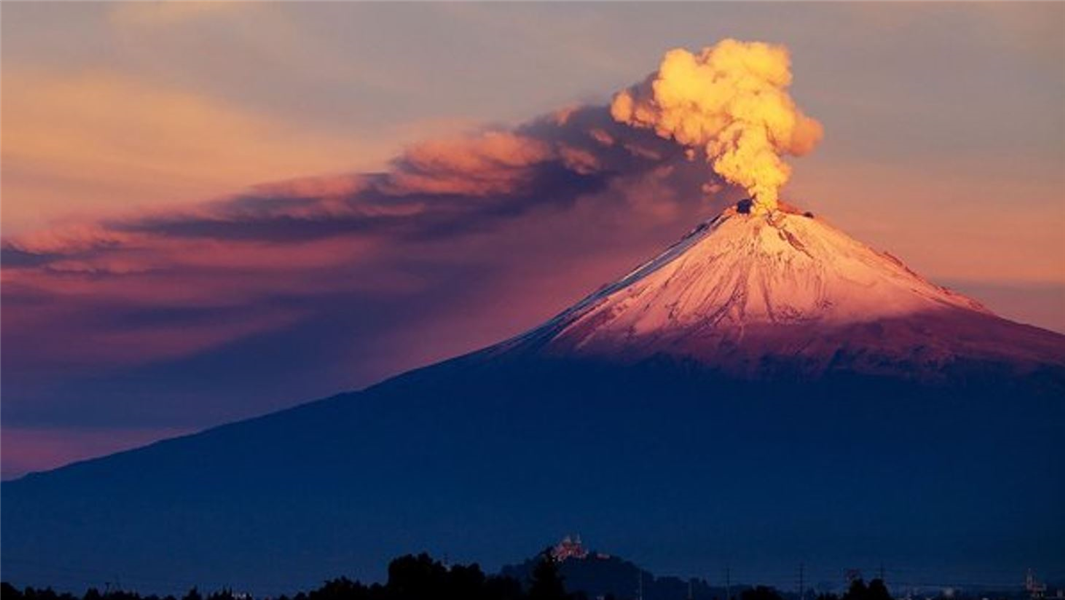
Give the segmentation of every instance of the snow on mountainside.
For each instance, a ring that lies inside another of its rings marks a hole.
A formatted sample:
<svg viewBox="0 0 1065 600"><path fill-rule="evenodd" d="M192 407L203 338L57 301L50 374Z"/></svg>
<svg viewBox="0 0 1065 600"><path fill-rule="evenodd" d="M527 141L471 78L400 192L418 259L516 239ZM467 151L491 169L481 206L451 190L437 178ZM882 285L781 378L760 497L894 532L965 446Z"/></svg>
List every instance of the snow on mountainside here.
<svg viewBox="0 0 1065 600"><path fill-rule="evenodd" d="M1062 366L1065 362L1065 336L1005 321L971 299L923 279L890 254L878 252L807 213L788 208L768 214L751 214L743 201L695 229L675 245L611 285L605 286L543 325L503 345L500 349L534 347L549 354L644 358L658 354L692 357L721 369L748 374L763 370L768 362L786 362L806 373L846 368L864 372L887 370L898 364L936 369L960 359Z"/></svg>

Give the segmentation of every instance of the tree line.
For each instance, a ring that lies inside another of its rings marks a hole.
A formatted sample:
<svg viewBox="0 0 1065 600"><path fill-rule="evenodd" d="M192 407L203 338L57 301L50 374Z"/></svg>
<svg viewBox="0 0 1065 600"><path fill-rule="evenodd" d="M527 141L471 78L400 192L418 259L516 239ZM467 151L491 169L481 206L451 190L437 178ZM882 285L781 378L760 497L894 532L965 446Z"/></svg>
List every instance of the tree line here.
<svg viewBox="0 0 1065 600"><path fill-rule="evenodd" d="M524 582L510 576L485 574L477 563L466 565L446 565L424 553L400 557L389 563L387 582L366 584L343 577L327 581L319 588L289 596L279 596L275 600L589 600L582 591L567 591L564 578L559 571L559 564L547 549L538 556L536 564ZM90 588L80 597L67 592L58 593L49 588L37 589L30 587L20 589L4 581L0 586L1 600L253 600L250 596L229 590L219 590L205 594L195 587L179 598L175 596L142 595L131 591L106 591ZM816 600L893 600L883 581L875 579L867 584L859 578L843 595L825 594L818 595ZM785 600L780 592L772 587L759 586L745 589L729 598L716 600ZM631 600L631 598L609 596L604 600ZM647 597L643 600L667 600Z"/></svg>

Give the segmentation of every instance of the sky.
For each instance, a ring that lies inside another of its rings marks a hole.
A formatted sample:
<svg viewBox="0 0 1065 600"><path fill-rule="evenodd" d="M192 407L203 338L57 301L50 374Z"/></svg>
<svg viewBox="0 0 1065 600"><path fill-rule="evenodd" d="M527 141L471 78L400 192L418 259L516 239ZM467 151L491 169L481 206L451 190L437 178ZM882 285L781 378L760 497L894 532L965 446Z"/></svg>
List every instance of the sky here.
<svg viewBox="0 0 1065 600"><path fill-rule="evenodd" d="M427 3L6 3L0 12L2 306L0 381L1 472L6 478L264 413L376 381L522 332L645 260L737 197L734 189L704 193L711 170L661 138L610 119L612 95L646 78L670 48L697 50L727 37L784 44L791 53L795 102L824 126L824 141L809 155L789 160L794 172L782 195L874 247L890 251L929 279L970 294L1003 316L1065 333L1065 107L1065 35L1065 5L1057 3L722 3Z"/></svg>

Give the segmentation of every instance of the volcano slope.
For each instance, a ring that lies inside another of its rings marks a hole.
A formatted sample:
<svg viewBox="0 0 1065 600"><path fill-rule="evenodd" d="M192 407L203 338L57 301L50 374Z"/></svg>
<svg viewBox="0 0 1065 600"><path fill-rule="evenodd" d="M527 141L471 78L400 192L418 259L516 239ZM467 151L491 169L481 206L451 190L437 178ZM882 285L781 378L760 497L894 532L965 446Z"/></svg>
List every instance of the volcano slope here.
<svg viewBox="0 0 1065 600"><path fill-rule="evenodd" d="M380 577L391 556L421 550L494 567L527 555L569 530L659 572L705 575L729 563L751 581L789 584L796 562L833 579L844 567L884 563L917 581L1010 582L1027 566L1051 575L1065 563L1065 443L1065 336L998 318L974 301L921 279L892 256L875 251L817 219L789 210L750 215L740 204L697 228L666 252L527 333L484 350L414 371L363 390L2 484L2 573L12 583L77 587L120 578L126 586L165 592L219 584L263 594L291 590L335 576Z"/></svg>

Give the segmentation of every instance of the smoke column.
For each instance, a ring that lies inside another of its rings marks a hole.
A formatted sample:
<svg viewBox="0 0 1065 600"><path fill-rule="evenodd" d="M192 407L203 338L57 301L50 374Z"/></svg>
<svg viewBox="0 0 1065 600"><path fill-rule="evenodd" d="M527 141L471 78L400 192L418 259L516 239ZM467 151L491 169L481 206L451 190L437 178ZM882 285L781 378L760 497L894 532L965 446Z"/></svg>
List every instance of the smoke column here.
<svg viewBox="0 0 1065 600"><path fill-rule="evenodd" d="M803 114L786 91L792 80L789 52L784 46L726 39L695 54L684 49L675 49L666 53L658 69L643 84L618 93L613 100L610 111L615 120L637 127L652 128L661 137L670 138L687 147L703 151L715 172L729 182L744 187L754 200L755 210L769 212L776 208L780 189L788 180L791 170L782 158L783 153L798 156L809 153L823 136L823 128L818 121Z"/></svg>

